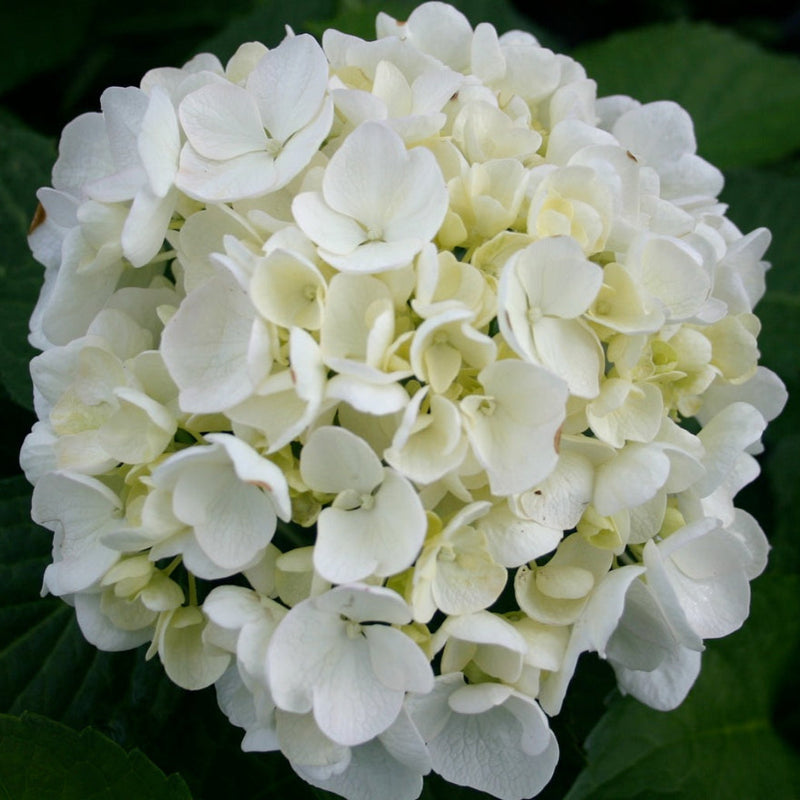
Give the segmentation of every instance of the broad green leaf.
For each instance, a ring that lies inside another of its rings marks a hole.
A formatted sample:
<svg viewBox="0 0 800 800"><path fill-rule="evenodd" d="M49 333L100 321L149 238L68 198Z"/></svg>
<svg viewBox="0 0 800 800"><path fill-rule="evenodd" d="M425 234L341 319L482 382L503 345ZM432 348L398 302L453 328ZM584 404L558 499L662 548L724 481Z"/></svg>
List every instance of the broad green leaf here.
<svg viewBox="0 0 800 800"><path fill-rule="evenodd" d="M42 800L55 797L65 800L192 800L185 782L177 775L166 776L138 750L128 753L98 731L88 728L79 733L66 726L45 717L25 714L21 718L0 714L0 794L15 800Z"/></svg>
<svg viewBox="0 0 800 800"><path fill-rule="evenodd" d="M779 734L774 716L797 706L798 696L788 697L780 689L795 671L800 621L796 611L800 602L800 578L771 575L756 583L751 616L742 630L722 641L708 642L699 679L682 706L669 713L653 711L632 698L617 698L587 740L588 763L565 800L645 800L656 797L696 800L769 797L778 800L793 798L800 783L800 757Z"/></svg>
<svg viewBox="0 0 800 800"><path fill-rule="evenodd" d="M578 48L573 55L586 67L588 75L598 81L599 95L628 94L643 102L668 99L677 101L689 111L694 119L700 154L720 167L759 165L775 161L800 148L800 61L791 57L770 53L736 34L704 24L676 23L655 26L618 34L600 42Z"/></svg>
<svg viewBox="0 0 800 800"><path fill-rule="evenodd" d="M28 364L35 351L27 345L28 320L42 283L43 269L32 258L27 243L27 233L37 206L36 189L49 183L51 167L55 157L55 150L50 140L36 133L6 115L0 117L0 381L13 401L28 408L32 407L31 385L28 373Z"/></svg>

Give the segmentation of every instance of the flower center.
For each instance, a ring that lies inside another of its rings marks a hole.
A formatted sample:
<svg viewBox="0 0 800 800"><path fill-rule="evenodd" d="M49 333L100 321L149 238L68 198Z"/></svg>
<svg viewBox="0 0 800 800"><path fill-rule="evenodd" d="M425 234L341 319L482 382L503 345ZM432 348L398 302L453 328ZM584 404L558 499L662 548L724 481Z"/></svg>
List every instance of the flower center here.
<svg viewBox="0 0 800 800"><path fill-rule="evenodd" d="M485 416L492 416L496 409L496 400L491 397L483 397L477 409L478 412Z"/></svg>
<svg viewBox="0 0 800 800"><path fill-rule="evenodd" d="M529 307L526 317L530 324L535 324L543 317L543 313L541 309L537 306Z"/></svg>
<svg viewBox="0 0 800 800"><path fill-rule="evenodd" d="M274 158L278 156L281 150L282 145L280 141L273 139L268 139L266 143L265 148L267 154Z"/></svg>

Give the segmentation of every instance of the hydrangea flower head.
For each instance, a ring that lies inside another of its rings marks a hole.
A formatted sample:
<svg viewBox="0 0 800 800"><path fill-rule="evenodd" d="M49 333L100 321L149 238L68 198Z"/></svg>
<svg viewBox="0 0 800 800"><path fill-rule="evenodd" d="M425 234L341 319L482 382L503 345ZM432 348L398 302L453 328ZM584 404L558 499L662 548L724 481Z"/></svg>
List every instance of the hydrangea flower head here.
<svg viewBox="0 0 800 800"><path fill-rule="evenodd" d="M781 380L759 364L757 303L763 291L769 231L741 232L724 216L721 173L697 154L691 117L675 103L596 97L596 85L572 59L544 48L530 34L472 25L452 6L429 1L402 22L380 13L374 42L329 29L321 41L291 32L276 47L245 43L225 65L206 54L177 69L154 69L135 87L108 89L99 106L65 128L51 186L38 193L45 215L29 242L46 271L29 338L41 352L31 362L38 420L20 455L33 489L33 519L53 532L53 556L43 588L73 604L85 638L104 650L149 645L173 681L189 690L214 685L222 712L243 731L247 751L280 750L303 780L353 800L415 800L429 771L505 800L534 796L548 783L559 758L549 719L560 711L580 654L593 651L613 666L620 689L661 710L679 705L700 671L704 640L732 633L749 615L749 582L765 568L768 544L757 522L734 505L737 492L757 476L761 435L787 398Z"/></svg>

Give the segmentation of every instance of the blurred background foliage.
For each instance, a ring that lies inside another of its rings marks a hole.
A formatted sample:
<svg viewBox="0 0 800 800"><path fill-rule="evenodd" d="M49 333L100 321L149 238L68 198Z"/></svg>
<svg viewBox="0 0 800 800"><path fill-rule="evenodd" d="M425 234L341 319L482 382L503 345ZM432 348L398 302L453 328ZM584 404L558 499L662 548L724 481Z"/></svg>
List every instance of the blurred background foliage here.
<svg viewBox="0 0 800 800"><path fill-rule="evenodd" d="M786 411L766 432L762 477L739 495L739 503L757 516L774 546L768 572L754 583L752 615L742 630L720 642L710 642L699 681L680 710L663 715L617 694L609 668L594 657L583 657L564 710L553 722L563 753L555 778L540 796L546 800L601 798L753 799L791 800L800 796L800 568L798 452L800 448L800 157L800 6L779 0L712 2L665 0L532 4L502 0L462 0L456 3L474 22L491 21L499 30L530 29L547 47L572 53L599 83L599 94L626 93L644 101L668 98L681 102L695 118L700 153L724 169L729 215L744 232L765 224L773 231L768 293L757 310L764 327L760 340L763 363L780 373L791 394ZM182 798L213 800L235 794L258 800L292 795L297 800L329 796L297 780L280 755L242 754L239 734L218 711L212 689L192 694L174 688L142 653L104 654L83 642L70 608L56 598L39 598L42 571L50 559L50 535L29 522L30 489L19 473L17 451L34 420L27 364L34 351L26 343L27 321L41 282L41 269L30 257L24 237L36 206L35 189L48 183L60 129L80 112L98 109L100 92L109 85L135 85L150 67L180 65L198 51L209 50L226 59L242 41L259 39L272 46L282 38L285 24L319 35L329 25L371 38L377 10L405 17L416 4L398 0L383 3L347 0L145 0L114 6L100 1L22 0L0 16L0 409L6 428L0 447L0 787L12 800ZM425 800L474 800L482 795L431 778L426 780Z"/></svg>

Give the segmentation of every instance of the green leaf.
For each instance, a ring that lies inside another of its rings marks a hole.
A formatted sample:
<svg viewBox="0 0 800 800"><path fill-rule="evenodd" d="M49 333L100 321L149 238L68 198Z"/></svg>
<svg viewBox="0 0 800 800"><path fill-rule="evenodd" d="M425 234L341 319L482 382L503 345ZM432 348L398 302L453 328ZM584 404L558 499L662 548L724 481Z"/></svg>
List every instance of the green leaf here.
<svg viewBox="0 0 800 800"><path fill-rule="evenodd" d="M643 102L667 99L675 100L686 108L694 119L700 154L720 167L760 165L778 160L800 147L800 63L797 59L768 52L733 33L707 25L682 23L655 26L619 34L597 43L578 48L574 55L598 83L600 95L628 94Z"/></svg>
<svg viewBox="0 0 800 800"><path fill-rule="evenodd" d="M192 800L189 790L179 775L172 775L168 778L139 751L126 752L118 745L95 730L88 728L79 733L59 723L41 716L24 715L20 718L0 714L0 794L14 800L40 800L57 797L61 800L170 800Z"/></svg>
<svg viewBox="0 0 800 800"><path fill-rule="evenodd" d="M782 800L794 797L800 782L800 758L781 736L775 720L778 711L796 713L798 698L781 691L783 683L794 674L800 624L796 611L800 602L800 578L769 575L755 585L751 616L741 631L719 642L709 642L699 679L684 703L669 714L653 710L630 698L617 698L587 740L588 763L565 800L648 800L654 797L706 800L767 797Z"/></svg>
<svg viewBox="0 0 800 800"><path fill-rule="evenodd" d="M27 408L32 408L32 392L27 363L36 352L27 344L28 321L42 282L43 270L32 258L27 242L27 233L37 206L36 189L49 183L51 167L55 157L55 150L51 141L29 129L9 116L0 116L0 381L13 401Z"/></svg>

